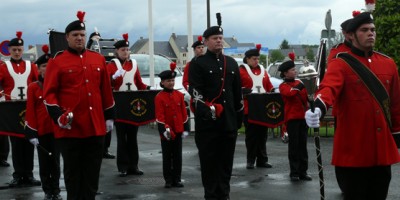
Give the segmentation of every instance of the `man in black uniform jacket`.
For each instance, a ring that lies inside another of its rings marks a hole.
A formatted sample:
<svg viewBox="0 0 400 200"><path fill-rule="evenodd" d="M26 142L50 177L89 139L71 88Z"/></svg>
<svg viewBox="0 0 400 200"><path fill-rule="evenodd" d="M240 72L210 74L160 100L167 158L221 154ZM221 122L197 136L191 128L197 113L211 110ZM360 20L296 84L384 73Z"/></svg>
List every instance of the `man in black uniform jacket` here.
<svg viewBox="0 0 400 200"><path fill-rule="evenodd" d="M238 65L234 59L228 56L223 55L223 31L220 25L220 17L218 12L217 17L219 26L214 26L207 29L203 35L207 47L207 51L205 55L200 56L196 59L191 61L189 71L189 92L194 100L195 116L195 140L199 153L202 181L204 188L204 195L205 199L229 199L230 185L230 179L232 172L233 161L238 128L240 128L242 120L243 100L242 95L240 75Z"/></svg>

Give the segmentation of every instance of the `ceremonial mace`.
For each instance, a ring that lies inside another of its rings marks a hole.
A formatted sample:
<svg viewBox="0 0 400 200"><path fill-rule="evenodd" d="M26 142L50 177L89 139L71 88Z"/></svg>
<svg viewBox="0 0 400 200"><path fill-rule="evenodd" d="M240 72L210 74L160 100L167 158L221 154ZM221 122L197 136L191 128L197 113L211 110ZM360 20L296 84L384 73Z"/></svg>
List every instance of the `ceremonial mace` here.
<svg viewBox="0 0 400 200"><path fill-rule="evenodd" d="M318 86L320 81L321 82L324 75L326 63L326 40L321 40L321 42L318 53L317 62L317 69L311 66L305 66L300 69L298 77L302 80L307 91L308 95L308 99L310 106L311 111L313 112L315 111L314 98L314 94ZM317 157L318 171L320 187L320 194L321 200L325 200L324 187L324 179L323 172L322 157L320 147L320 141L319 128L314 128L314 139L316 150Z"/></svg>

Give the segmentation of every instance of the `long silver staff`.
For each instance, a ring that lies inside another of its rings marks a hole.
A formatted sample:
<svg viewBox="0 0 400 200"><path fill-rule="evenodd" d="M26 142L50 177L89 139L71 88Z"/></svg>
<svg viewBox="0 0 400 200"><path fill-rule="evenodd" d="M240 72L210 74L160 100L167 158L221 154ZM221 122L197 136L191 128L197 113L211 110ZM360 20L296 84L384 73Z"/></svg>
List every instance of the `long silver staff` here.
<svg viewBox="0 0 400 200"><path fill-rule="evenodd" d="M321 41L318 53L317 62L317 66L316 70L312 67L308 67L306 66L300 69L299 77L303 82L307 90L308 96L308 100L310 104L311 111L314 112L315 108L314 101L314 94L319 84L322 80L325 72L326 66L326 40L321 40ZM314 128L314 140L316 149L318 169L320 188L320 194L321 200L325 200L324 187L324 182L323 169L321 152L320 147L320 141L319 128Z"/></svg>

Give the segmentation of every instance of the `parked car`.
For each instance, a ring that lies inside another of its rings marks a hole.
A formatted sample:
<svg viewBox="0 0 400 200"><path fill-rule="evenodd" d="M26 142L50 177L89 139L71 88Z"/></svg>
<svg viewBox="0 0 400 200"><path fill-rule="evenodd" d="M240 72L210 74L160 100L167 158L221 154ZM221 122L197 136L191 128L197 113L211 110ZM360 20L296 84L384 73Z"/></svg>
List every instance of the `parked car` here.
<svg viewBox="0 0 400 200"><path fill-rule="evenodd" d="M283 63L281 62L277 62L270 64L267 68L267 73L269 74L271 83L274 87L275 88L279 88L279 86L283 81L283 80L280 76L280 71L278 71L279 66ZM295 65L297 73L297 77L300 70L301 68L307 65L306 62L300 61L295 61ZM308 64L308 67L313 67L314 69L314 66L310 64Z"/></svg>
<svg viewBox="0 0 400 200"><path fill-rule="evenodd" d="M143 83L150 85L150 62L149 57L151 57L147 54L131 54L130 57L131 59L135 59L137 63L142 79ZM159 55L154 55L154 87L157 89L161 89L160 84L161 80L158 76L162 71L169 70L170 68L170 64L172 61L166 57ZM182 80L183 76L182 72L177 68L174 70L178 73L177 74L175 78L175 84L174 89L175 89L183 93L184 95L185 102L187 106L189 105L190 97L189 93L185 90L182 84Z"/></svg>

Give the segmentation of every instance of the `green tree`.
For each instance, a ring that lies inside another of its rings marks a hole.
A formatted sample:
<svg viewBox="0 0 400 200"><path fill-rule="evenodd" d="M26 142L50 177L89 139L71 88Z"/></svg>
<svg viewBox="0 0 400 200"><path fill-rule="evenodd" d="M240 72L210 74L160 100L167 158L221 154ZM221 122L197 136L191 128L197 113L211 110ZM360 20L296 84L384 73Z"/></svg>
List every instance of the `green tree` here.
<svg viewBox="0 0 400 200"><path fill-rule="evenodd" d="M377 37L376 39L375 50L383 53L393 58L398 66L400 65L400 49L399 51L400 42L399 38L400 34L400 1L396 0L376 0L376 8L374 12L374 20L376 28Z"/></svg>
<svg viewBox="0 0 400 200"><path fill-rule="evenodd" d="M267 67L266 64L266 55L262 54L260 55L259 64L260 64L264 66L266 68Z"/></svg>
<svg viewBox="0 0 400 200"><path fill-rule="evenodd" d="M315 55L312 49L313 48L307 48L306 51L306 56L307 60L311 62L315 62Z"/></svg>
<svg viewBox="0 0 400 200"><path fill-rule="evenodd" d="M281 44L280 47L280 49L289 49L289 42L285 39L284 39Z"/></svg>
<svg viewBox="0 0 400 200"><path fill-rule="evenodd" d="M277 61L281 61L286 57L280 52L282 51L276 50L272 50L270 53L270 59L269 57L270 63L273 63Z"/></svg>

